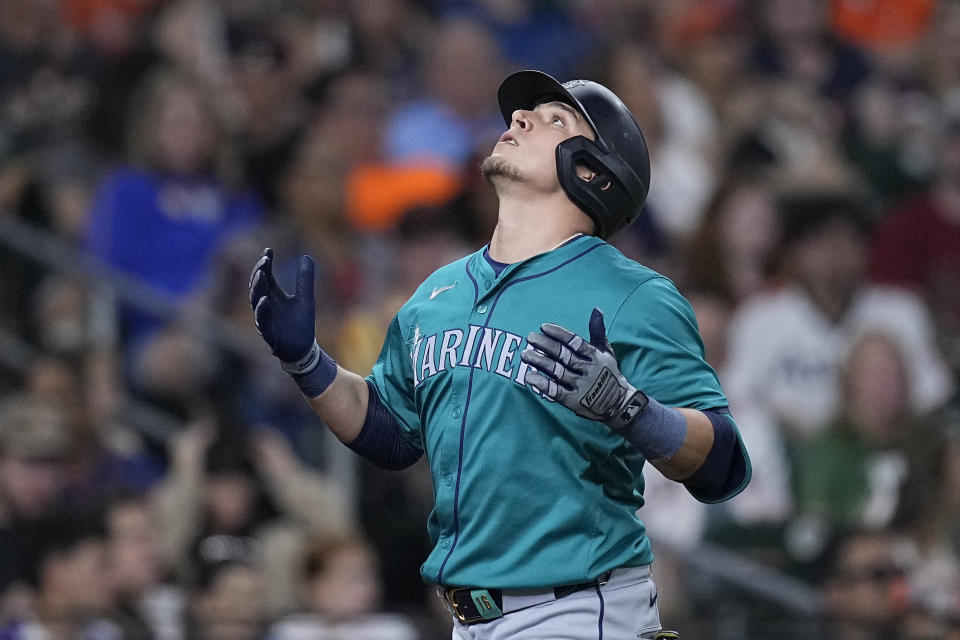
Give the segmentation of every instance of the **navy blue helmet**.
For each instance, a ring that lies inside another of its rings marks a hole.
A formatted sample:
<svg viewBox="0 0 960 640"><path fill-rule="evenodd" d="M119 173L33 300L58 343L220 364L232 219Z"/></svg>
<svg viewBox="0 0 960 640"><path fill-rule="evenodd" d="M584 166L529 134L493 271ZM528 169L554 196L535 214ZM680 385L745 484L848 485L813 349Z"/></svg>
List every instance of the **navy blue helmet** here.
<svg viewBox="0 0 960 640"><path fill-rule="evenodd" d="M514 73L504 80L497 93L500 109L508 127L512 122L512 113L517 109L529 109L546 100L557 100L572 106L583 116L595 135L595 141L579 135L562 142L556 148L557 171L560 184L569 198L593 220L597 236L605 239L632 222L641 211L649 190L650 165L647 147L639 126L629 110L614 93L602 85L588 80L575 80L563 83L540 71L526 70ZM576 164L583 164L597 175L587 182L576 175Z"/></svg>

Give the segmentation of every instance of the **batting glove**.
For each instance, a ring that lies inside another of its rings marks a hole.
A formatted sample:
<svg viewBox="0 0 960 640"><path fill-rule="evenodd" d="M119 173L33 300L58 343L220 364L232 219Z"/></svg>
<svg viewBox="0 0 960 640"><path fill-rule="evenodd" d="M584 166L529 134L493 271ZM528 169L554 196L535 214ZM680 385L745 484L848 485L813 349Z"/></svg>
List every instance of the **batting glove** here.
<svg viewBox="0 0 960 640"><path fill-rule="evenodd" d="M301 256L298 266L294 296L287 294L276 282L272 273L273 250L268 247L252 271L249 285L250 303L253 308L256 328L281 362L283 369L290 373L306 397L313 398L324 392L334 380L338 371L336 362L321 350L315 338L315 311L313 286L315 265L309 256Z"/></svg>
<svg viewBox="0 0 960 640"><path fill-rule="evenodd" d="M525 382L548 398L567 407L582 417L603 422L614 429L620 429L628 425L648 404L648 397L629 383L621 373L614 353L608 340L602 312L594 307L589 323L590 342L556 324L542 324L541 331L528 334L528 348L521 353L521 359L531 367L525 375Z"/></svg>
<svg viewBox="0 0 960 640"><path fill-rule="evenodd" d="M249 284L250 302L254 312L255 327L274 353L284 364L296 363L302 360L311 352L315 333L315 313L313 288L314 262L309 256L301 256L297 271L295 294L288 295L276 281L272 272L273 250L267 247L252 271Z"/></svg>

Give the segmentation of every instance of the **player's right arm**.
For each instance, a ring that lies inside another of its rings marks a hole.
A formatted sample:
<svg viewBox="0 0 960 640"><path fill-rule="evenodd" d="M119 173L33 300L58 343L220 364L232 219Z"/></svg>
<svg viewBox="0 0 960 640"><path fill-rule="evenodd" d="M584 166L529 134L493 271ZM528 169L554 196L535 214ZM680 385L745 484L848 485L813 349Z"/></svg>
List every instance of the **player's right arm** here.
<svg viewBox="0 0 960 640"><path fill-rule="evenodd" d="M353 443L362 430L366 417L370 391L364 379L357 374L337 365L337 374L327 389L317 397L307 398L312 408L324 421L339 440L348 445Z"/></svg>
<svg viewBox="0 0 960 640"><path fill-rule="evenodd" d="M249 284L250 298L256 328L281 363L283 369L293 377L315 411L342 442L349 445L361 431L366 417L369 394L367 385L362 377L339 366L320 348L315 338L314 262L308 255L301 256L297 271L295 293L289 296L279 285L272 274L273 250L267 248L253 269Z"/></svg>
<svg viewBox="0 0 960 640"><path fill-rule="evenodd" d="M372 383L355 373L341 367L319 347L315 337L314 264L310 256L301 256L298 268L294 295L287 294L277 283L272 273L273 251L267 248L252 271L249 285L250 300L257 329L281 363L282 367L296 382L314 410L339 440L379 466L390 469L402 468L414 463L423 452L405 439L398 423L385 407Z"/></svg>

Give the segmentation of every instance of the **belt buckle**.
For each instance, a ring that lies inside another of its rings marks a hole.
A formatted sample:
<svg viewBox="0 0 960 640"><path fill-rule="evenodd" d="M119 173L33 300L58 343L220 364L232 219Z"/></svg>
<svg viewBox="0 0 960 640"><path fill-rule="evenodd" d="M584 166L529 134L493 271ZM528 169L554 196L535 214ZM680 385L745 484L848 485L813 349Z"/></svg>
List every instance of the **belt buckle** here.
<svg viewBox="0 0 960 640"><path fill-rule="evenodd" d="M469 624L483 618L477 617L469 618L461 611L455 597L458 592L470 590L468 587L456 587L444 590L444 598L454 616L463 624Z"/></svg>
<svg viewBox="0 0 960 640"><path fill-rule="evenodd" d="M443 591L445 602L452 613L460 622L467 625L483 621L487 621L500 618L504 615L490 590L473 587L455 587ZM457 594L464 591L468 592L477 614L468 616L460 607L456 599Z"/></svg>

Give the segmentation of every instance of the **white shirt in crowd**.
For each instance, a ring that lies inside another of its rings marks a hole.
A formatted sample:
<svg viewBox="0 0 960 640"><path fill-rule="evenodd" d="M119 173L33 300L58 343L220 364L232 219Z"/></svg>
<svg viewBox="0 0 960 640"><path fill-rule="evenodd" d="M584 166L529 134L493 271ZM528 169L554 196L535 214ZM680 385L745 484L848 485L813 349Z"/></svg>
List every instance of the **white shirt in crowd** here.
<svg viewBox="0 0 960 640"><path fill-rule="evenodd" d="M789 469L784 436L788 429L801 438L811 438L831 422L841 404L840 371L850 349L862 335L879 330L899 343L906 363L911 403L920 412L934 409L948 399L954 387L950 373L937 350L932 322L922 301L909 291L869 284L860 289L843 318L835 324L825 317L798 286L789 286L748 299L731 321L727 358L719 376L752 462L753 482L730 506L731 512L741 522L780 521L791 512Z"/></svg>

